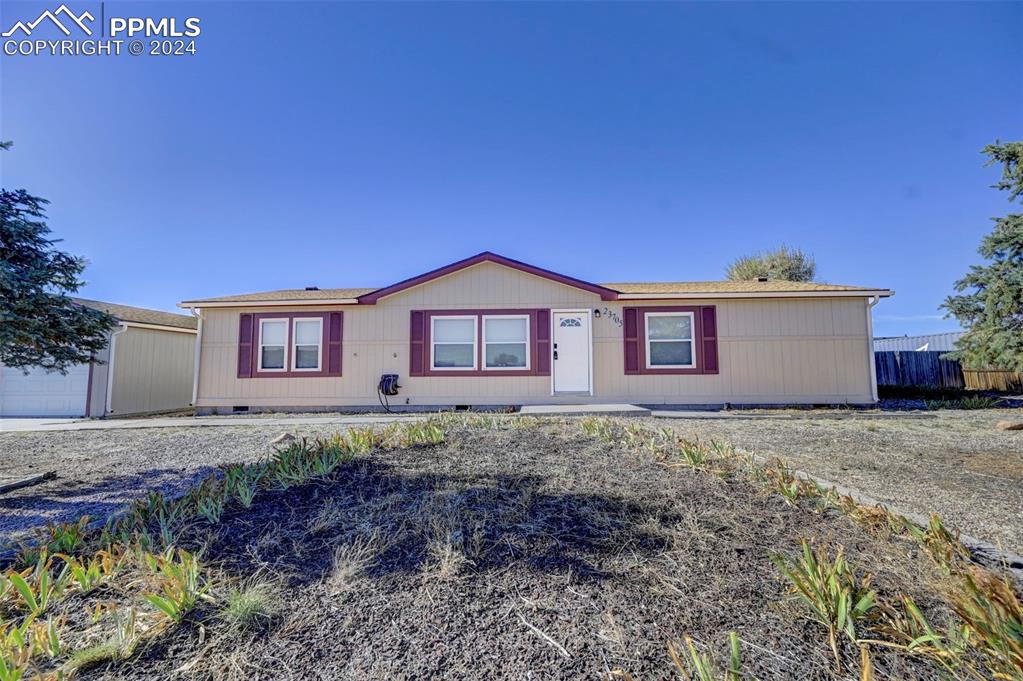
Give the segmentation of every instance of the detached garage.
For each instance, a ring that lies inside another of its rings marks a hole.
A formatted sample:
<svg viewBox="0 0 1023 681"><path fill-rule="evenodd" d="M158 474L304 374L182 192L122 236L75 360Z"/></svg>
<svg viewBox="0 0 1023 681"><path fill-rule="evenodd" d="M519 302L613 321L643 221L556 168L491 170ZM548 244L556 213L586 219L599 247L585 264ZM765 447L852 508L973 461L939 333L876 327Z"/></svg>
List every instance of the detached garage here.
<svg viewBox="0 0 1023 681"><path fill-rule="evenodd" d="M24 370L0 366L0 417L97 417L172 410L187 407L191 403L195 356L196 320L191 316L76 298L78 304L108 312L119 321L112 331L106 348L89 364L74 366L65 374L38 369Z"/></svg>

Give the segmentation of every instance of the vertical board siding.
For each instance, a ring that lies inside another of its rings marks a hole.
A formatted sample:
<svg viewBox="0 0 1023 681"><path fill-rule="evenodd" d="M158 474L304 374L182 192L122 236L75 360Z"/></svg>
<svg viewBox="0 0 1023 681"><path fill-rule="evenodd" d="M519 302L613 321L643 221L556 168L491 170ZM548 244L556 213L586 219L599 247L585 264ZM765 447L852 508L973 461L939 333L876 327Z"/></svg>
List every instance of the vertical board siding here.
<svg viewBox="0 0 1023 681"><path fill-rule="evenodd" d="M724 299L689 301L603 301L593 294L487 262L381 300L374 306L345 306L342 378L266 378L255 381L236 378L241 310L214 308L205 310L198 406L319 406L376 405L376 387L381 373L399 373L402 387L399 403L408 398L411 405L462 404L516 404L553 402L550 376L480 377L430 377L414 375L413 312L418 310L478 308L513 309L600 309L601 317L592 319L594 402L626 402L692 404L759 402L869 402L871 398L865 303L864 299ZM719 373L696 375L627 375L623 339L624 308L666 304L715 305ZM343 308L323 306L309 310L337 311Z"/></svg>
<svg viewBox="0 0 1023 681"><path fill-rule="evenodd" d="M177 409L188 407L191 401L196 338L194 334L129 327L126 331L117 336L112 380L111 413L117 415ZM229 357L228 368L233 370L235 362ZM237 325L237 313L233 319Z"/></svg>

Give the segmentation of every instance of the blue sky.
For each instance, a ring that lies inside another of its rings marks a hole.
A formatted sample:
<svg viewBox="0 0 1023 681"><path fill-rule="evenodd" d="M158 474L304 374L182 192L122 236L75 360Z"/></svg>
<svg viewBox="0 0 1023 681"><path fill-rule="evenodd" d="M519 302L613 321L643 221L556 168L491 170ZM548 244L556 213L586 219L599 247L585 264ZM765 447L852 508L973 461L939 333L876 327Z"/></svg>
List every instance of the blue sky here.
<svg viewBox="0 0 1023 681"><path fill-rule="evenodd" d="M1023 138L1022 3L618 3L483 3L106 2L106 16L199 16L203 22L195 56L0 57L0 138L15 140L15 150L0 155L4 187L24 187L51 200L50 225L68 250L88 257L86 297L166 309L185 298L292 287L381 286L486 249L592 281L717 279L735 256L785 243L814 253L822 281L891 287L898 295L875 308L875 331L882 336L957 328L936 309L971 262L991 217L1011 209L978 151L991 140ZM58 5L4 1L0 14L4 27ZM73 9L99 13L99 2L69 2Z"/></svg>

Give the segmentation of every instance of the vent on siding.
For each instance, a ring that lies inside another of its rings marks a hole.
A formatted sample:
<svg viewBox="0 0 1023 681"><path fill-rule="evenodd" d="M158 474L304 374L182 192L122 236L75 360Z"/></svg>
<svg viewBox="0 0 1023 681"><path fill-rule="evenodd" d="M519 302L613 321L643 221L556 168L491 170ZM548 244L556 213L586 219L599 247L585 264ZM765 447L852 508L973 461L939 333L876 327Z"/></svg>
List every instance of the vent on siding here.
<svg viewBox="0 0 1023 681"><path fill-rule="evenodd" d="M308 286L304 288L307 291L317 291L319 290L318 286Z"/></svg>
<svg viewBox="0 0 1023 681"><path fill-rule="evenodd" d="M765 283L768 281L768 277L764 276L761 276L757 277L757 282L761 283Z"/></svg>

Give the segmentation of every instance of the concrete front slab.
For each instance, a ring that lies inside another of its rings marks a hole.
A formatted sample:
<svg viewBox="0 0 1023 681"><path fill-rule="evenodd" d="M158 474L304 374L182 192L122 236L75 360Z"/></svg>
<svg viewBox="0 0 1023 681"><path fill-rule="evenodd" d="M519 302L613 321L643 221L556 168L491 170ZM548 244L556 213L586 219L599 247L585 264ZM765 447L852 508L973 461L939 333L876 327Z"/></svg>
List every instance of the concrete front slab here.
<svg viewBox="0 0 1023 681"><path fill-rule="evenodd" d="M590 415L617 416L648 416L652 413L649 409L635 405L627 404L558 404L556 405L526 405L521 408L520 414L535 416L567 416Z"/></svg>

